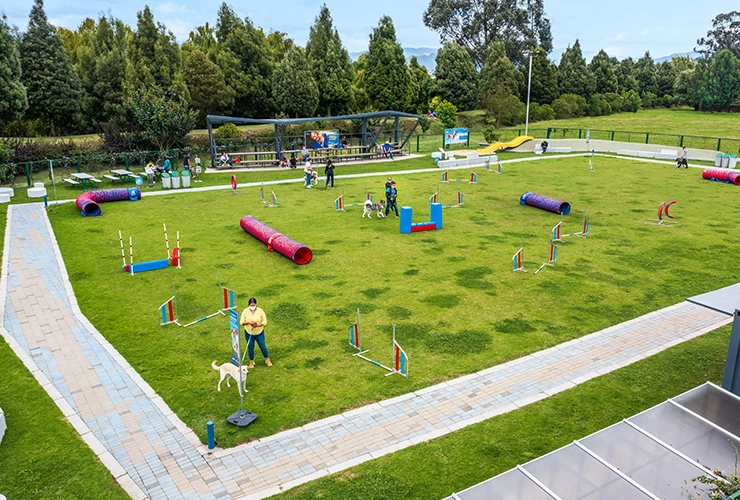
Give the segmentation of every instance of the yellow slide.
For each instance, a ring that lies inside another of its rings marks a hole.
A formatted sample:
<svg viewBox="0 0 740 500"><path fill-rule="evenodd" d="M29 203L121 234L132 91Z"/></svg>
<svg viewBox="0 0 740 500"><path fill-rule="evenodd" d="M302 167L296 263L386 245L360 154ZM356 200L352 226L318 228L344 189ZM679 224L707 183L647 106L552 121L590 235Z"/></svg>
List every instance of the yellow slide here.
<svg viewBox="0 0 740 500"><path fill-rule="evenodd" d="M491 144L485 148L481 149L477 149L478 154L485 154L492 153L500 149L505 149L514 148L519 146L525 142L535 139L533 136L520 136L508 142L495 142Z"/></svg>

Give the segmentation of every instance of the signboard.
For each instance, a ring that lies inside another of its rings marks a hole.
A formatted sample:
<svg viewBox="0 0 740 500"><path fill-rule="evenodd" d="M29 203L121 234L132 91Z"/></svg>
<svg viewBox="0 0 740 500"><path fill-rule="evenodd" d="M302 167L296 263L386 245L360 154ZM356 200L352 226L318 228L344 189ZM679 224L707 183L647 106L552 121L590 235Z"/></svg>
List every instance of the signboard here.
<svg viewBox="0 0 740 500"><path fill-rule="evenodd" d="M444 143L445 145L454 144L466 144L468 141L468 128L456 128L454 129L445 129L445 136Z"/></svg>
<svg viewBox="0 0 740 500"><path fill-rule="evenodd" d="M340 143L339 130L314 130L312 131L306 131L304 137L306 147L315 149L322 148L338 148Z"/></svg>
<svg viewBox="0 0 740 500"><path fill-rule="evenodd" d="M234 365L241 366L240 349L239 315L234 309L229 311L230 321L230 330L232 350L232 356L231 361Z"/></svg>

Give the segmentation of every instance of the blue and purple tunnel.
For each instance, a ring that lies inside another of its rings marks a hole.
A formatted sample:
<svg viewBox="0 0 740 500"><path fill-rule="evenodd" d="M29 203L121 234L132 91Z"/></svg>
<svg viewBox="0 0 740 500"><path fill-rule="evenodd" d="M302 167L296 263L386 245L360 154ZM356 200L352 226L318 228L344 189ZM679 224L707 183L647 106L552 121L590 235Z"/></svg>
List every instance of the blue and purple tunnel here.
<svg viewBox="0 0 740 500"><path fill-rule="evenodd" d="M138 187L121 188L101 190L87 191L78 196L76 200L76 206L81 212L83 216L98 216L102 215L102 211L99 205L101 203L116 201L127 200L135 201L140 199L141 193Z"/></svg>
<svg viewBox="0 0 740 500"><path fill-rule="evenodd" d="M571 207L569 203L567 202L531 192L525 192L520 199L520 205L527 205L558 214L567 215L570 211Z"/></svg>

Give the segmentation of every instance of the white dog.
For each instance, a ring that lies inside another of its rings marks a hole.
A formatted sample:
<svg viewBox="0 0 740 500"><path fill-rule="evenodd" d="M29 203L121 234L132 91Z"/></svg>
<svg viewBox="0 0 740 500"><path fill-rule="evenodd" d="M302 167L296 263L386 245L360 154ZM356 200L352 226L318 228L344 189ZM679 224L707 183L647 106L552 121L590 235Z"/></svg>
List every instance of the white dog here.
<svg viewBox="0 0 740 500"><path fill-rule="evenodd" d="M221 382L226 378L227 386L230 388L229 377L233 378L236 382L239 389L240 395L242 392L242 388L239 384L239 367L230 362L218 366L215 359L212 363L212 368L220 372L220 379L218 383L218 391L221 391ZM246 366L241 366L241 373L244 386L244 392L249 392L246 388L246 380L249 372Z"/></svg>
<svg viewBox="0 0 740 500"><path fill-rule="evenodd" d="M380 202L374 203L367 199L364 204L364 208L362 216L364 218L366 214L370 219L374 211L378 218L386 216L383 212L385 205L384 199L379 201Z"/></svg>

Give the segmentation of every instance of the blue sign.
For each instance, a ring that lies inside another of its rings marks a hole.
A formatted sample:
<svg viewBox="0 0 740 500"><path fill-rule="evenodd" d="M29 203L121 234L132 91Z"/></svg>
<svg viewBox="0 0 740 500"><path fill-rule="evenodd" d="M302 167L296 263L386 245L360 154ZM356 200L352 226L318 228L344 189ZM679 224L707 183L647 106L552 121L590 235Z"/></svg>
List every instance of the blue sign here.
<svg viewBox="0 0 740 500"><path fill-rule="evenodd" d="M468 141L468 128L456 128L454 129L445 129L445 137L444 141L445 145L452 144L466 144Z"/></svg>
<svg viewBox="0 0 740 500"><path fill-rule="evenodd" d="M231 362L235 365L241 367L240 348L239 316L234 309L229 311L230 321L230 329L232 349L232 355Z"/></svg>

